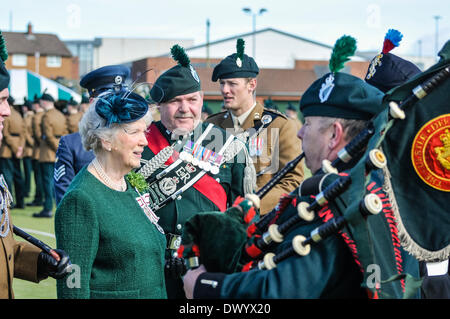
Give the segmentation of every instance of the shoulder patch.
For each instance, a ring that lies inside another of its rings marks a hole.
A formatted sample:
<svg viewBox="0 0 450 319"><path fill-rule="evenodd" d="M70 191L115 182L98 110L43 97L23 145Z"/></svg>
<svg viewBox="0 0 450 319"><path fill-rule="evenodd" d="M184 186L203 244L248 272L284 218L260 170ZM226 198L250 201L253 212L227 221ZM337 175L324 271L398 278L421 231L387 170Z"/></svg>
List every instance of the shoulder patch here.
<svg viewBox="0 0 450 319"><path fill-rule="evenodd" d="M288 119L286 115L283 113L277 110L271 109L264 107L264 111L263 114L265 114L270 113L271 115L280 116L285 119Z"/></svg>
<svg viewBox="0 0 450 319"><path fill-rule="evenodd" d="M207 120L214 119L220 117L224 117L227 112L228 114L228 111L226 110L224 111L223 111L209 115L207 118Z"/></svg>

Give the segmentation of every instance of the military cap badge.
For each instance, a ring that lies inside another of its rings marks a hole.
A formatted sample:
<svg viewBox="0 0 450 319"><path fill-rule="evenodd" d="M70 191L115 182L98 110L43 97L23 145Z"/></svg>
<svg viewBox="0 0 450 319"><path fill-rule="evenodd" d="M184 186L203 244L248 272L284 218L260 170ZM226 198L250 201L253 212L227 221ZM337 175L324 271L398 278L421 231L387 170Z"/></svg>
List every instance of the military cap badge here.
<svg viewBox="0 0 450 319"><path fill-rule="evenodd" d="M329 67L331 72L329 76L325 78L325 82L323 83L319 92L319 98L322 104L328 99L334 87L334 74L339 71L344 67L345 62L350 60L350 56L354 55L356 48L356 41L353 37L344 35L336 41L332 53L329 63Z"/></svg>

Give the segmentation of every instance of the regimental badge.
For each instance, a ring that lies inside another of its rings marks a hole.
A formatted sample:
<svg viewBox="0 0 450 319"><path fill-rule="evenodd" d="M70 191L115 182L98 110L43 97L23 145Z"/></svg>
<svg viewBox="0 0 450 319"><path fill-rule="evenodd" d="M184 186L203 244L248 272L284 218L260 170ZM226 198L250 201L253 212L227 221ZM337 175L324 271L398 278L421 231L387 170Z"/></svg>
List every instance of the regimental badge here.
<svg viewBox="0 0 450 319"><path fill-rule="evenodd" d="M366 77L367 80L373 77L376 71L376 67L382 65L381 60L381 58L384 56L382 55L384 54L380 53L371 61L371 64L370 64L368 73Z"/></svg>
<svg viewBox="0 0 450 319"><path fill-rule="evenodd" d="M200 79L197 73L193 67L194 66L190 65L190 70L193 77L196 81L200 83Z"/></svg>
<svg viewBox="0 0 450 319"><path fill-rule="evenodd" d="M450 114L445 114L431 120L421 127L414 139L411 150L411 159L415 170L419 177L428 185L441 191L450 192Z"/></svg>
<svg viewBox="0 0 450 319"><path fill-rule="evenodd" d="M122 76L118 76L120 75L116 76L114 80L117 85L121 84L123 80Z"/></svg>
<svg viewBox="0 0 450 319"><path fill-rule="evenodd" d="M325 79L325 83L323 83L319 92L319 98L321 102L322 103L326 101L327 101L328 98L335 85L334 84L334 77L333 73L329 73L331 74Z"/></svg>
<svg viewBox="0 0 450 319"><path fill-rule="evenodd" d="M264 125L268 124L272 121L272 117L271 115L267 115L267 114L263 116L261 120L261 121Z"/></svg>
<svg viewBox="0 0 450 319"><path fill-rule="evenodd" d="M236 60L236 64L240 69L242 66L242 60L238 57Z"/></svg>
<svg viewBox="0 0 450 319"><path fill-rule="evenodd" d="M176 190L177 188L176 182L171 178L163 178L159 183L160 190L166 195L169 196L173 194Z"/></svg>

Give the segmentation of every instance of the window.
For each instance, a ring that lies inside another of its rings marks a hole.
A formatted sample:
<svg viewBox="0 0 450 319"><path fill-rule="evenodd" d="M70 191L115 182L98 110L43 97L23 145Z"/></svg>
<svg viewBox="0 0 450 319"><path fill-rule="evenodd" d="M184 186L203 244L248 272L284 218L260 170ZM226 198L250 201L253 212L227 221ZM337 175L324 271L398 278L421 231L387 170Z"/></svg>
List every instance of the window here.
<svg viewBox="0 0 450 319"><path fill-rule="evenodd" d="M22 67L23 66L27 66L27 55L25 54L13 54L12 57L12 66Z"/></svg>
<svg viewBox="0 0 450 319"><path fill-rule="evenodd" d="M61 67L61 56L49 56L51 55L47 56L46 63L47 67Z"/></svg>

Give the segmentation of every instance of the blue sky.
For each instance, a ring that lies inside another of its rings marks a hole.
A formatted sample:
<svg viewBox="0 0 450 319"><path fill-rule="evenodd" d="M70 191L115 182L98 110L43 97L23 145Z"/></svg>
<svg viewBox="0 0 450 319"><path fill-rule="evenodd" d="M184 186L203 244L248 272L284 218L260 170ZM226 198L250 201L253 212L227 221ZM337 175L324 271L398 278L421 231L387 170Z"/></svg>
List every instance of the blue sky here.
<svg viewBox="0 0 450 319"><path fill-rule="evenodd" d="M41 0L37 1L25 0L11 0L2 4L0 15L0 30L9 31L11 26L13 31L25 31L28 22L32 23L35 32L54 33L64 40L75 39L92 39L96 37L171 38L179 38L194 39L195 44L206 43L206 19L210 20L210 41L252 31L252 17L242 11L242 7L249 7L256 13L261 8L266 8L268 12L256 17L256 30L270 27L323 43L333 45L337 38L345 34L355 37L358 42L358 49L362 51L372 50L377 51L381 50L384 35L388 29L393 28L403 33L404 37L399 47L395 49L397 54L410 54L428 56L435 54L436 15L442 17L438 20L439 49L450 37L450 4L448 0L358 0L308 0L228 0L224 1L210 0L126 0L121 1L113 0Z"/></svg>

